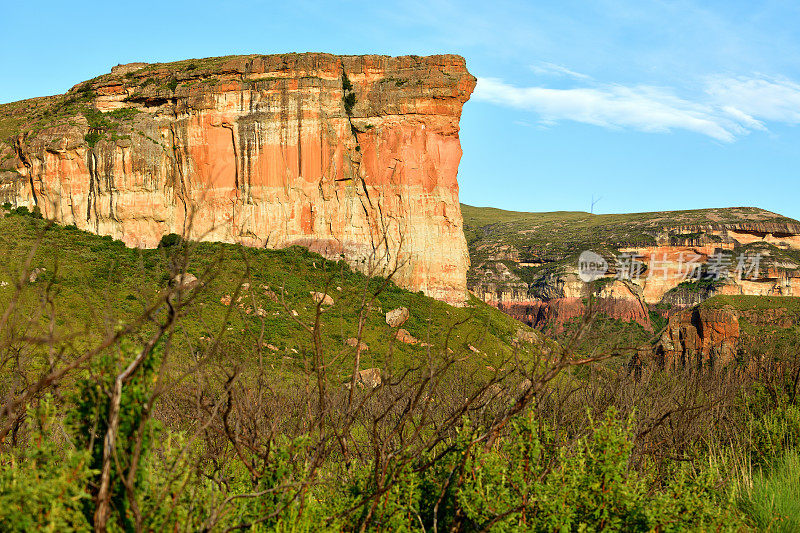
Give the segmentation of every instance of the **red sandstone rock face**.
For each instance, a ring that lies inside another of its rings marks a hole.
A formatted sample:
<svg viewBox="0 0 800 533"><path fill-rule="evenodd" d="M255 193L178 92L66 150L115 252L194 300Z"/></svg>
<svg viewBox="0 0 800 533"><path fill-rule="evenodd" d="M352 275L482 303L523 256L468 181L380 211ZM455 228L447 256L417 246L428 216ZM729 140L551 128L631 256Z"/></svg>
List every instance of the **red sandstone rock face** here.
<svg viewBox="0 0 800 533"><path fill-rule="evenodd" d="M460 113L475 84L461 57L448 55L427 57L339 56L324 54L290 54L269 56L240 56L174 64L120 66L110 73L73 89L63 100L93 93L90 104L103 112L127 108L139 112L113 132L100 130L101 138L92 148L85 138L94 131L82 113L50 128L18 135L13 156L19 178L3 184L3 199L18 205L38 205L47 218L120 239L130 246L154 247L166 233L185 233L191 238L277 248L299 244L330 258L343 257L353 266L367 273L386 275L396 269L394 280L400 285L457 305L464 302L469 258L463 232L456 177L461 154L458 134ZM345 94L355 94L354 106L345 105Z"/></svg>
<svg viewBox="0 0 800 533"><path fill-rule="evenodd" d="M740 335L738 317L733 309L711 309L701 308L687 310L672 316L655 348L655 352L664 367L671 370L680 369L711 369L724 367L735 359L738 340Z"/></svg>
<svg viewBox="0 0 800 533"><path fill-rule="evenodd" d="M551 327L555 333L563 332L565 325L573 319L586 315L590 311L583 298L558 298L546 301L538 300L532 301L526 304L513 303L501 304L498 308L513 317L533 327L540 329ZM596 298L593 304L593 311L609 318L619 319L628 322L636 322L649 331L653 330L646 307L639 300L624 298Z"/></svg>

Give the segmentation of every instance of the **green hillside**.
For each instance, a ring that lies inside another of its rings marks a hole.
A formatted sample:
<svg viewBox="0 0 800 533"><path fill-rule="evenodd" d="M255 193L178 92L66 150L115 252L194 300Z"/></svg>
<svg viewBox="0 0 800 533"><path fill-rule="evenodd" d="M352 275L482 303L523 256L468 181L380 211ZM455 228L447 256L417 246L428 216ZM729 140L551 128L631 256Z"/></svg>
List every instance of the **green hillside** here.
<svg viewBox="0 0 800 533"><path fill-rule="evenodd" d="M507 211L493 208L475 207L461 204L465 230L473 259L480 259L497 246L510 245L518 249L521 261L557 261L586 249L610 250L628 246L651 246L656 244L658 235L668 228L714 227L766 224L781 226L800 232L800 222L762 209L747 207L619 214L595 214L568 211L535 213ZM694 235L688 229L680 234L690 240Z"/></svg>
<svg viewBox="0 0 800 533"><path fill-rule="evenodd" d="M369 279L351 270L344 262L331 262L300 247L278 250L266 250L219 243L191 243L187 271L205 282L191 293L195 299L182 318L174 340L178 365L191 361L191 354L222 332L222 351L228 354L265 354L271 364L289 374L303 368L304 355L312 350L312 337L297 321L313 325L317 307L310 292L328 292L334 304L321 306L321 343L333 353L341 353L347 362L355 351L345 340L357 337L359 314L365 294L368 302L376 294L365 320L362 339L369 347L362 355L362 368L393 366L394 372L415 366L429 353L447 350L471 353L477 363L489 363L511 354L517 332L528 328L473 297L466 308L456 308L418 293L407 292L382 278ZM0 281L9 284L0 289L0 305L5 307L15 293L13 287L30 251L35 250L29 270L44 269L33 283L24 283L21 304L28 315L40 312L42 298L49 299L57 334L66 337L80 331L79 339L70 339L70 345L88 346L101 340L109 329L137 318L169 283L171 266L184 257L181 246L148 250L124 247L123 243L68 227L52 225L28 215L10 214L0 219L0 253L4 259ZM415 346L394 340L384 312L403 306L410 310L410 318L401 326L420 341ZM343 364L337 379L346 380L348 364ZM248 364L254 361L227 361Z"/></svg>

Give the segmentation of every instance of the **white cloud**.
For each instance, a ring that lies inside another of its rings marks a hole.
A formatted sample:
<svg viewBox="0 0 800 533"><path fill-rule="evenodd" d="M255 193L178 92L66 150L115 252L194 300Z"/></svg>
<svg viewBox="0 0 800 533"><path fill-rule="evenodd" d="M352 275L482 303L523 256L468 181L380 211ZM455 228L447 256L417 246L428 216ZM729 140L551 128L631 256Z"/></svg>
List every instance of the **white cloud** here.
<svg viewBox="0 0 800 533"><path fill-rule="evenodd" d="M699 96L693 100L677 96L673 90L651 86L628 86L613 84L593 84L586 87L566 89L554 89L542 87L517 87L495 78L480 78L475 93L476 99L537 113L541 123L551 124L567 120L611 128L627 128L647 132L670 132L676 130L686 130L702 134L723 142L732 142L738 137L754 130L766 130L765 122L777 122L800 124L800 85L787 80L771 80L763 78L712 78Z"/></svg>
<svg viewBox="0 0 800 533"><path fill-rule="evenodd" d="M800 124L800 84L785 79L757 78L732 78L714 77L708 82L707 93L717 102L722 103L748 116L763 120L796 124Z"/></svg>
<svg viewBox="0 0 800 533"><path fill-rule="evenodd" d="M631 128L648 132L666 132L676 129L684 129L697 132L730 143L742 129L734 120L720 121L707 108L679 98L661 89L643 86L637 87L627 87L619 85L608 85L595 88L553 89L538 87L518 88L494 78L480 78L475 93L476 99L535 112L546 122L568 120L606 127Z"/></svg>
<svg viewBox="0 0 800 533"><path fill-rule="evenodd" d="M588 80L592 77L569 69L563 66L548 62L540 62L530 66L533 72L539 75L546 76L566 77L581 80Z"/></svg>

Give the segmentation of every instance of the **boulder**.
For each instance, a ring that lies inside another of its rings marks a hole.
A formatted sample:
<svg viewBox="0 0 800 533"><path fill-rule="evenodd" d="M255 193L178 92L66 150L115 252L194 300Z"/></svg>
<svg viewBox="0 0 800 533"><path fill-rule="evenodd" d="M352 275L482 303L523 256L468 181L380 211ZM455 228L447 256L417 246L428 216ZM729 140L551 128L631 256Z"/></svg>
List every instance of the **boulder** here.
<svg viewBox="0 0 800 533"><path fill-rule="evenodd" d="M30 272L29 277L29 283L34 283L38 280L39 276L45 272L47 268L41 267L39 268L35 268Z"/></svg>
<svg viewBox="0 0 800 533"><path fill-rule="evenodd" d="M366 387L372 389L376 388L382 384L382 374L380 368L372 368L359 371L356 380L356 384L362 388Z"/></svg>
<svg viewBox="0 0 800 533"><path fill-rule="evenodd" d="M353 337L350 338L348 338L345 342L348 346L353 347L359 346L361 351L366 351L369 349L367 344L362 341L360 343L357 338Z"/></svg>
<svg viewBox="0 0 800 533"><path fill-rule="evenodd" d="M174 288L178 290L191 290L198 286L199 282L198 278L194 274L188 273L179 274L173 277L170 284Z"/></svg>
<svg viewBox="0 0 800 533"><path fill-rule="evenodd" d="M391 310L386 313L386 323L391 327L398 327L405 323L408 319L410 315L409 310L405 307L401 307L396 309Z"/></svg>
<svg viewBox="0 0 800 533"><path fill-rule="evenodd" d="M334 301L332 297L324 293L320 292L316 292L312 291L310 294L314 302L318 304L320 303L325 306L329 306L334 304Z"/></svg>
<svg viewBox="0 0 800 533"><path fill-rule="evenodd" d="M396 332L395 337L397 340L406 344L415 345L421 342L417 339L406 330L401 328Z"/></svg>

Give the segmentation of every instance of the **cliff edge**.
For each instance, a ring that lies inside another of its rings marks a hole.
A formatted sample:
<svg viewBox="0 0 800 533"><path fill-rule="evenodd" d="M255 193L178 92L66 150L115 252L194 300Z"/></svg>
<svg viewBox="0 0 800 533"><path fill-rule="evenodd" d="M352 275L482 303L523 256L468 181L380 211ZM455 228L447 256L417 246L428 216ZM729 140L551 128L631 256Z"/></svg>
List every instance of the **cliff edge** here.
<svg viewBox="0 0 800 533"><path fill-rule="evenodd" d="M274 249L299 244L332 259L342 258L362 272L389 275L400 285L457 305L465 301L469 259L458 198L457 169L462 154L458 135L460 114L476 83L460 56L446 55L424 57L350 56L311 53L299 54L232 56L161 64L134 63L115 67L112 72L73 87L67 94L0 105L0 197L14 205L37 206L46 218L125 241L128 246L155 247L164 234L179 233L193 239L232 242Z"/></svg>

